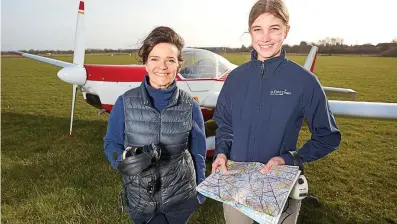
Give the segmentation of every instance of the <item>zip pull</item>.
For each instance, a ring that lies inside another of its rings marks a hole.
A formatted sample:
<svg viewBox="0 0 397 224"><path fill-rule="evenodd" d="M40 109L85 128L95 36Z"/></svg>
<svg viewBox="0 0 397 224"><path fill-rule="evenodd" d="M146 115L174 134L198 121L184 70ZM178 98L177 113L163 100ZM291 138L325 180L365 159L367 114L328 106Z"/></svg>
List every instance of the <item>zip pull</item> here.
<svg viewBox="0 0 397 224"><path fill-rule="evenodd" d="M261 66L261 74L262 78L264 78L264 74L265 70L264 65L264 61Z"/></svg>

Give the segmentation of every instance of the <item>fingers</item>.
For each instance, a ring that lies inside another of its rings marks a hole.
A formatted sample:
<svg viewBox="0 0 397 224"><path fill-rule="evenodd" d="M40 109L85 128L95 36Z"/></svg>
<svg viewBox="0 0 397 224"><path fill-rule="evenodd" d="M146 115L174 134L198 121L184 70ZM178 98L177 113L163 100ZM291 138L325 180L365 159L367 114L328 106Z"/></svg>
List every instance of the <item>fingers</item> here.
<svg viewBox="0 0 397 224"><path fill-rule="evenodd" d="M268 172L273 166L282 165L286 164L285 163L284 159L280 157L275 157L271 158L268 162L260 171L260 172L264 174Z"/></svg>
<svg viewBox="0 0 397 224"><path fill-rule="evenodd" d="M270 162L266 164L260 171L263 175L264 174L266 173L271 169L272 165L271 163L270 165Z"/></svg>
<svg viewBox="0 0 397 224"><path fill-rule="evenodd" d="M221 164L221 168L224 173L227 173L227 168L225 162L225 160L222 160Z"/></svg>
<svg viewBox="0 0 397 224"><path fill-rule="evenodd" d="M212 164L212 171L211 172L212 174L215 173L216 170L219 166L218 162L215 160Z"/></svg>
<svg viewBox="0 0 397 224"><path fill-rule="evenodd" d="M216 158L212 165L212 172L211 172L212 174L215 173L217 168L220 167L221 167L221 168L223 172L223 173L227 173L227 168L226 163L227 159L222 156L220 156Z"/></svg>

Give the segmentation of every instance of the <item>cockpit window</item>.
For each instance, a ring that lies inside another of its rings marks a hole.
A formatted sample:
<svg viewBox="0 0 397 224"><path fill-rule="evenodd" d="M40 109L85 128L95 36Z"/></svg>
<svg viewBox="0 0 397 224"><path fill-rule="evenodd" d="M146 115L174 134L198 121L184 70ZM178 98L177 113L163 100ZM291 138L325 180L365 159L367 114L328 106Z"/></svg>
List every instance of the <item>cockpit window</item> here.
<svg viewBox="0 0 397 224"><path fill-rule="evenodd" d="M184 65L180 72L180 74L185 78L192 79L218 78L224 74L225 72L229 71L234 68L232 64L223 57L213 53L213 52L201 49L185 48L182 52L184 60Z"/></svg>

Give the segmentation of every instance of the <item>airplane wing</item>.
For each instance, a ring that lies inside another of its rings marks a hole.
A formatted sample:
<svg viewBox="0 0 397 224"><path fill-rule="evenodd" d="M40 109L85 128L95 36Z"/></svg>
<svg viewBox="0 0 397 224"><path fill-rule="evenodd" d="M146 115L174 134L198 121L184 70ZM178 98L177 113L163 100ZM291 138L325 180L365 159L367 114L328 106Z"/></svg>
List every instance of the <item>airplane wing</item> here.
<svg viewBox="0 0 397 224"><path fill-rule="evenodd" d="M327 96L336 96L347 97L353 99L355 99L356 95L356 91L355 91L351 89L340 88L332 87L322 87Z"/></svg>
<svg viewBox="0 0 397 224"><path fill-rule="evenodd" d="M29 58L53 65L64 68L65 67L67 67L73 65L72 63L62 61L45 57L40 56L27 53L16 51L12 52L14 53L21 56Z"/></svg>
<svg viewBox="0 0 397 224"><path fill-rule="evenodd" d="M330 109L334 115L338 116L353 117L363 118L386 119L390 119L397 120L397 103L366 102L345 101L333 100L329 100ZM220 92L215 92L208 96L202 101L201 106L209 108L216 108L216 103Z"/></svg>
<svg viewBox="0 0 397 224"><path fill-rule="evenodd" d="M349 101L329 100L330 109L335 115L340 116L354 117L367 118L386 119L390 119L397 120L397 103L392 103L370 102L361 102Z"/></svg>

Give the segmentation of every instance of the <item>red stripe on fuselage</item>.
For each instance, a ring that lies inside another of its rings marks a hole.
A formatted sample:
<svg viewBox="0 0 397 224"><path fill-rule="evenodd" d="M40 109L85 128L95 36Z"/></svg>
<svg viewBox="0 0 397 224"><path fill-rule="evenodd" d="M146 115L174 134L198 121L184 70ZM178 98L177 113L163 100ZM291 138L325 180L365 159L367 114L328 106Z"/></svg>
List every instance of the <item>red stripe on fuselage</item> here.
<svg viewBox="0 0 397 224"><path fill-rule="evenodd" d="M82 1L80 1L79 6L79 10L84 10L84 2Z"/></svg>
<svg viewBox="0 0 397 224"><path fill-rule="evenodd" d="M147 73L144 66L134 65L129 66L111 65L85 65L87 73L87 80L94 81L120 82L142 82L144 79L144 77Z"/></svg>

